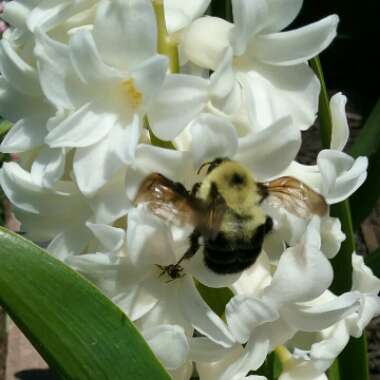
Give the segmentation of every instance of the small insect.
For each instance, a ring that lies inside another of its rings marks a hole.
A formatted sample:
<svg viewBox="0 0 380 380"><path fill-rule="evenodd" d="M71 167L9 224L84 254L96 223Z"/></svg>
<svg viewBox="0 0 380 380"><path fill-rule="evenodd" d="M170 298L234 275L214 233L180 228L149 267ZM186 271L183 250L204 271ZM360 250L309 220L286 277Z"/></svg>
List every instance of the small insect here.
<svg viewBox="0 0 380 380"><path fill-rule="evenodd" d="M135 200L136 204L145 203L153 214L176 225L192 225L194 229L190 236L190 246L178 262L161 269L173 279L183 276L181 262L192 257L203 244L204 264L211 270L219 274L228 274L241 272L249 267L255 262L261 251L265 236L272 230L273 221L263 210L262 203L265 199L272 207L282 207L299 217L306 219L315 214L322 216L327 212L327 205L323 197L305 184L295 178L286 176L264 183L256 182L250 171L238 162L225 158L218 158L202 165L197 173L207 166L207 173L204 179L198 183L189 191L180 183L171 180L159 173L152 173L143 180Z"/></svg>

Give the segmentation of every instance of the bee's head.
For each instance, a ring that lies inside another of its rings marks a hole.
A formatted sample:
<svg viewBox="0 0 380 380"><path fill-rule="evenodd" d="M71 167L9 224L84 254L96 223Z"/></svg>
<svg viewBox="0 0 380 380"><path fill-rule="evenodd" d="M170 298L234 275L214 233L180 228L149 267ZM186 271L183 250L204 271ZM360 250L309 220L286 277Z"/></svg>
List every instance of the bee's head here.
<svg viewBox="0 0 380 380"><path fill-rule="evenodd" d="M229 159L217 159L210 163L206 177L202 184L200 191L200 196L204 199L211 199L216 191L222 196L231 208L238 209L246 207L250 204L255 203L260 201L257 191L257 186L249 170L239 163Z"/></svg>

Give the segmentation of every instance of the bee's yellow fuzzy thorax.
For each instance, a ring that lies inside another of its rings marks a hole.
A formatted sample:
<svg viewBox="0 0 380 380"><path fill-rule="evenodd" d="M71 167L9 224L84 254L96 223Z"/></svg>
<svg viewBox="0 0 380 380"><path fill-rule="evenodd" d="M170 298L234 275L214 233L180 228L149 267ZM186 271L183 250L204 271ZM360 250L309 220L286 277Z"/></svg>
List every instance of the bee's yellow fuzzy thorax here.
<svg viewBox="0 0 380 380"><path fill-rule="evenodd" d="M250 171L240 164L234 161L225 161L208 174L203 181L197 195L204 200L209 200L211 188L213 184L214 184L229 208L242 215L249 213L253 206L257 206L262 198L258 191L258 187L251 174Z"/></svg>

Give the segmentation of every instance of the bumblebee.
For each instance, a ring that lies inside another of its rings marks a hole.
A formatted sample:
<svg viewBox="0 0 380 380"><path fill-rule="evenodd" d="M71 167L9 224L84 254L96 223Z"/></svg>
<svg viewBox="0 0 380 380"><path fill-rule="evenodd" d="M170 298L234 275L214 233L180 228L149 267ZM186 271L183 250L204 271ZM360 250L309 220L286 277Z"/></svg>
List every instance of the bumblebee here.
<svg viewBox="0 0 380 380"><path fill-rule="evenodd" d="M202 165L197 173L207 166L207 172L203 180L197 184L189 191L180 183L171 180L159 173L153 173L147 176L141 184L135 200L135 204L146 203L150 211L155 215L177 225L191 225L195 228L189 238L190 246L178 262L162 269L173 279L180 277L182 271L181 262L192 257L202 245L205 265L214 272L220 274L238 273L248 268L255 262L261 251L265 236L273 229L273 221L263 210L262 204L265 199L274 207L283 207L288 211L302 218L310 218L313 214L324 215L327 210L327 205L323 197L305 184L295 178L286 176L264 183L257 182L250 171L238 162L225 158L218 158Z"/></svg>

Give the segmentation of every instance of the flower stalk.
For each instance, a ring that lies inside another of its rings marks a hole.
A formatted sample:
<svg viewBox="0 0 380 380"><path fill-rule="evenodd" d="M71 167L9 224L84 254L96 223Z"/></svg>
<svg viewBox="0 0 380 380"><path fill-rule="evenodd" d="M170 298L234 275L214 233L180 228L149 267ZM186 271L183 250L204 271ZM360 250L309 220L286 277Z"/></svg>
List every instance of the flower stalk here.
<svg viewBox="0 0 380 380"><path fill-rule="evenodd" d="M165 55L169 58L169 68L171 73L177 73L180 71L179 58L177 43L172 39L167 30L166 26L164 6L163 0L154 0L153 4L156 15L157 24L158 38L157 45L159 53Z"/></svg>
<svg viewBox="0 0 380 380"><path fill-rule="evenodd" d="M160 54L165 55L169 58L169 69L171 73L177 73L180 71L179 58L177 44L173 40L168 33L166 26L164 6L163 0L154 0L153 5L156 16L157 30L157 49ZM149 123L147 117L144 120L147 127L149 131L149 134L152 145L168 149L176 149L172 142L159 139L153 132L149 126Z"/></svg>
<svg viewBox="0 0 380 380"><path fill-rule="evenodd" d="M332 206L331 215L340 218L342 229L346 236L339 252L334 259L331 260L334 270L334 281L330 289L336 294L340 294L351 290L352 282L352 267L351 256L355 250L355 240L349 201L347 200ZM334 380L352 378L365 380L369 379L369 375L367 351L367 345L365 333L364 332L361 338L351 338L348 344L337 360L337 362L329 372L329 379ZM329 98L324 78L322 66L318 56L310 61L311 66L321 82L321 89L319 111L319 115L322 144L323 148L329 149L332 133L332 119L329 104ZM351 363L355 363L354 367Z"/></svg>

